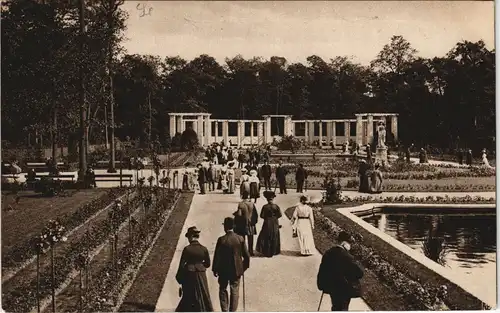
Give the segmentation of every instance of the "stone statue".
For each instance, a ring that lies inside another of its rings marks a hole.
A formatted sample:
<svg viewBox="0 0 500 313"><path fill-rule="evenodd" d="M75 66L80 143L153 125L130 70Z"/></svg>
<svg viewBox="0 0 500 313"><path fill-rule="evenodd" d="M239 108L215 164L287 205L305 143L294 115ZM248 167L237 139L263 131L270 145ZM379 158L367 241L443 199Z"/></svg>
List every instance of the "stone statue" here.
<svg viewBox="0 0 500 313"><path fill-rule="evenodd" d="M385 124L383 121L379 121L377 129L378 135L378 142L377 147L380 148L386 148L385 141L386 143L386 131Z"/></svg>

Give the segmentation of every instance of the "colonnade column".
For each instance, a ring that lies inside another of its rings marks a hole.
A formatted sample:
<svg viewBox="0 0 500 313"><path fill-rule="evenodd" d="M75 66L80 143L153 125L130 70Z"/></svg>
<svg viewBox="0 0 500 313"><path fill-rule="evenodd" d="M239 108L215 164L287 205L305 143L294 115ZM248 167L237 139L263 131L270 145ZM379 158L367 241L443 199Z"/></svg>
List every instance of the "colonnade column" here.
<svg viewBox="0 0 500 313"><path fill-rule="evenodd" d="M238 120L237 131L237 144L240 148L242 145L242 125L244 122L240 120L239 122Z"/></svg>
<svg viewBox="0 0 500 313"><path fill-rule="evenodd" d="M182 133L184 131L183 126L183 116L181 115L177 115L176 118L176 129L175 133Z"/></svg>
<svg viewBox="0 0 500 313"><path fill-rule="evenodd" d="M215 130L214 137L215 137L214 142L218 143L218 135L219 125L217 120L215 121L214 122L214 126Z"/></svg>
<svg viewBox="0 0 500 313"><path fill-rule="evenodd" d="M204 131L205 139L205 145L209 146L212 139L212 133L211 120L209 115L208 114L205 118L205 133Z"/></svg>
<svg viewBox="0 0 500 313"><path fill-rule="evenodd" d="M204 140L203 131L203 116L201 115L200 114L197 118L197 129L196 131L198 135L199 144L202 145L203 145L203 138Z"/></svg>
<svg viewBox="0 0 500 313"><path fill-rule="evenodd" d="M258 126L257 135L258 137L257 144L260 144L262 139L262 141L262 142L266 142L263 140L264 138L264 122L258 122Z"/></svg>
<svg viewBox="0 0 500 313"><path fill-rule="evenodd" d="M224 121L223 122L223 137L224 145L227 146L229 145L229 132L228 121L226 120Z"/></svg>
<svg viewBox="0 0 500 313"><path fill-rule="evenodd" d="M254 123L253 119L250 123L250 145L253 146L254 144Z"/></svg>
<svg viewBox="0 0 500 313"><path fill-rule="evenodd" d="M312 144L314 141L315 136L314 131L314 125L315 121L309 121L309 142Z"/></svg>
<svg viewBox="0 0 500 313"><path fill-rule="evenodd" d="M398 117L397 115L393 115L391 118L391 130L393 134L394 137L394 141L397 142L398 138Z"/></svg>
<svg viewBox="0 0 500 313"><path fill-rule="evenodd" d="M334 121L332 121L331 130L332 128L332 143L334 150L336 146L336 122Z"/></svg>
<svg viewBox="0 0 500 313"><path fill-rule="evenodd" d="M327 121L326 124L326 142L327 146L329 146L331 142L332 136L332 123L331 121Z"/></svg>
<svg viewBox="0 0 500 313"><path fill-rule="evenodd" d="M368 115L367 120L367 133L366 140L367 138L367 143L371 145L372 144L373 136L373 115Z"/></svg>
<svg viewBox="0 0 500 313"><path fill-rule="evenodd" d="M344 131L345 141L348 142L349 142L350 138L350 123L349 121L345 121L344 124Z"/></svg>
<svg viewBox="0 0 500 313"><path fill-rule="evenodd" d="M168 117L170 118L169 127L169 134L172 139L175 135L176 131L176 116L172 114Z"/></svg>
<svg viewBox="0 0 500 313"><path fill-rule="evenodd" d="M296 124L295 122L291 120L290 123L290 134L288 134L295 137L295 132Z"/></svg>
<svg viewBox="0 0 500 313"><path fill-rule="evenodd" d="M356 141L359 146L361 146L363 143L362 134L363 136L363 117L360 115L356 115Z"/></svg>
<svg viewBox="0 0 500 313"><path fill-rule="evenodd" d="M304 121L304 140L307 144L309 141L309 132L308 121Z"/></svg>
<svg viewBox="0 0 500 313"><path fill-rule="evenodd" d="M319 146L322 147L323 137L322 133L323 129L323 122L321 121L319 121Z"/></svg>
<svg viewBox="0 0 500 313"><path fill-rule="evenodd" d="M270 116L266 116L265 119L266 120L265 125L265 140L266 144L268 144L272 142L271 133L271 118Z"/></svg>

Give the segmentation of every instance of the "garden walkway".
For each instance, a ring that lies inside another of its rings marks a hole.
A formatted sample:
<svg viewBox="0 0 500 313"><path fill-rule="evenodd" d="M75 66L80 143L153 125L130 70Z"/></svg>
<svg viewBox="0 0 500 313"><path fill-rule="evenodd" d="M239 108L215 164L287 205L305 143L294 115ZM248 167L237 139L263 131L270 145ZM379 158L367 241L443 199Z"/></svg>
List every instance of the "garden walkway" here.
<svg viewBox="0 0 500 313"><path fill-rule="evenodd" d="M283 254L270 259L266 258L252 257L250 264L250 268L245 274L246 311L316 311L321 295L316 286L316 275L321 259L319 252L314 256L302 257L298 254L299 249L298 244L292 237L291 226L287 217L282 217L281 242ZM231 215L236 209L239 198L238 194L228 195L218 194L195 195L179 241L161 293L156 306L156 311L173 311L179 302L178 291L178 285L175 280L175 276L179 262L182 250L187 244L187 240L183 235L188 227L196 225L201 231L200 242L208 248L212 259L217 238L224 233L222 223L224 218ZM218 297L218 285L210 270L207 272L210 292L215 311L220 311L220 305ZM276 202L283 210L297 203L298 194L293 193L289 195L278 195ZM350 308L355 311L366 311L370 309L362 299L353 299ZM330 297L324 297L320 311L330 311ZM262 197L257 203L259 212L265 201ZM240 299L239 311L243 311L243 298ZM258 230L262 224L261 219L257 225ZM320 192L313 196L320 196ZM239 293L243 293L242 286Z"/></svg>

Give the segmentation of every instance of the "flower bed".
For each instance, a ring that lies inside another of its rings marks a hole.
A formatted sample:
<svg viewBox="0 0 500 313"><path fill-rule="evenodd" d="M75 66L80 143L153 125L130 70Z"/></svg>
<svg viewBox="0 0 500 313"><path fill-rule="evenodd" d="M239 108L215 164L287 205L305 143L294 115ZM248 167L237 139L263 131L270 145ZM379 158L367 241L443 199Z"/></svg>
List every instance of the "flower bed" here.
<svg viewBox="0 0 500 313"><path fill-rule="evenodd" d="M140 225L137 236L133 237L124 248L119 251L116 262L109 261L96 277L98 278L87 292L86 298L90 300L85 304L85 311L95 312L112 311L116 303L118 297L122 291L124 285L128 283L133 277L133 271L138 270L144 254L153 243L155 236L161 228L164 222L168 219L178 197L179 193L176 191L164 198L150 211ZM115 272L116 276L109 274ZM114 277L119 277L118 282Z"/></svg>
<svg viewBox="0 0 500 313"><path fill-rule="evenodd" d="M450 282L430 269L426 267L363 228L335 210L322 211L315 211L316 226L314 231L327 233L330 238L335 238L342 229L354 235L356 242L352 245L351 254L367 268L376 274L380 282L390 287L394 293L401 295L406 302L407 308L415 310L433 310L437 292L444 284L448 289L448 293L445 299L441 299L451 310L481 310L487 307L483 302L465 291L460 287ZM372 299L365 299L373 309L377 311L377 298ZM318 249L325 245L321 242L316 242Z"/></svg>
<svg viewBox="0 0 500 313"><path fill-rule="evenodd" d="M354 197L342 196L342 203L365 203L369 202L388 203L442 203L465 204L487 204L496 203L495 197L487 198L476 196L451 197L447 195L443 196L429 196L425 197L406 196L403 195L395 197L385 197L363 196Z"/></svg>
<svg viewBox="0 0 500 313"><path fill-rule="evenodd" d="M83 205L72 214L62 215L59 219L60 223L69 231L82 224L89 218L102 209L110 204L127 190L126 188L113 188L106 194ZM39 238L36 236L23 243L21 243L9 251L2 253L2 268L11 268L19 265L37 254L33 248Z"/></svg>
<svg viewBox="0 0 500 313"><path fill-rule="evenodd" d="M88 254L93 251L103 243L114 233L116 226L121 224L127 221L129 209L135 209L142 198L135 198L121 208L121 210L116 210L114 214L101 222L93 226L91 230L87 232L85 236L79 240L74 242L64 254L55 258L55 289L62 285L73 270L76 260L83 254ZM12 312L28 312L36 306L37 300L36 296L37 284L36 276L35 278L28 280L23 284L18 285L15 289L7 291L2 294L3 305L6 310ZM50 295L52 288L52 280L50 271L40 271L40 299ZM30 249L35 253L34 245ZM95 204L88 208L96 208ZM95 212L103 207L99 206ZM74 215L80 216L77 211ZM35 245L37 237L33 244Z"/></svg>

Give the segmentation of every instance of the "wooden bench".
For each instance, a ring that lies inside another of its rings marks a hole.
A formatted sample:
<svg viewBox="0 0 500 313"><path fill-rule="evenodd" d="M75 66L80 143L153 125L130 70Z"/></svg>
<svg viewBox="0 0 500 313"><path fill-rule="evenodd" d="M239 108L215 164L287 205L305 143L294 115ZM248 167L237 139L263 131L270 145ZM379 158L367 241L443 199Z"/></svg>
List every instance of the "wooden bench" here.
<svg viewBox="0 0 500 313"><path fill-rule="evenodd" d="M42 178L43 177L49 177L55 179L67 178L71 178L71 181L74 181L75 179L75 175L73 174L64 174L52 175L47 173L47 174L36 173L35 179L38 180ZM26 177L27 179L27 174Z"/></svg>
<svg viewBox="0 0 500 313"><path fill-rule="evenodd" d="M128 182L131 184L133 179L133 175L131 174L94 174L96 182Z"/></svg>
<svg viewBox="0 0 500 313"><path fill-rule="evenodd" d="M49 170L47 165L44 163L28 163L27 162L26 167L28 170L31 169L35 170L35 172L46 172ZM59 170L63 170L67 169L68 166L64 163L61 162L57 163L57 165Z"/></svg>

